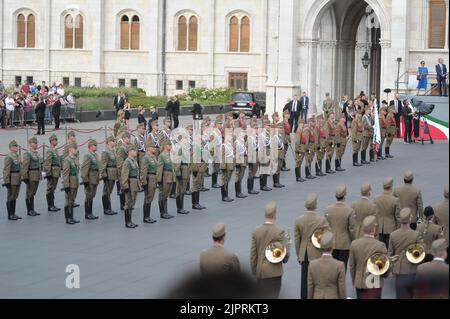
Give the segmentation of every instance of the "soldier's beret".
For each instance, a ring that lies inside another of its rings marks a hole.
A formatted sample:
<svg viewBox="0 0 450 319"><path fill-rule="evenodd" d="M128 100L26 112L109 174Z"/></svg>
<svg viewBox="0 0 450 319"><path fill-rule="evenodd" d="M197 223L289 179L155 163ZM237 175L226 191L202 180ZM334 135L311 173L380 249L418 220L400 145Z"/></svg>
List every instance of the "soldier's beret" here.
<svg viewBox="0 0 450 319"><path fill-rule="evenodd" d="M409 224L411 219L411 212L410 208L403 208L400 212L400 222L403 224Z"/></svg>
<svg viewBox="0 0 450 319"><path fill-rule="evenodd" d="M214 225L213 224L212 230L212 234L214 238L219 238L225 235L225 224L223 223L218 223Z"/></svg>
<svg viewBox="0 0 450 319"><path fill-rule="evenodd" d="M97 146L97 141L93 139L91 139L90 141L89 139L88 146L88 147L95 146Z"/></svg>
<svg viewBox="0 0 450 319"><path fill-rule="evenodd" d="M371 190L371 186L370 183L364 183L361 187L361 195L366 196L368 195Z"/></svg>
<svg viewBox="0 0 450 319"><path fill-rule="evenodd" d="M75 137L76 135L74 131L70 131L67 136L70 137Z"/></svg>
<svg viewBox="0 0 450 319"><path fill-rule="evenodd" d="M121 135L122 138L130 138L131 136L129 132L123 132Z"/></svg>
<svg viewBox="0 0 450 319"><path fill-rule="evenodd" d="M449 193L448 186L447 184L444 188L444 196L445 198L449 198Z"/></svg>
<svg viewBox="0 0 450 319"><path fill-rule="evenodd" d="M383 188L386 189L391 188L393 185L393 181L394 181L392 177L388 177L384 179L383 184Z"/></svg>
<svg viewBox="0 0 450 319"><path fill-rule="evenodd" d="M338 185L336 189L335 196L337 198L341 198L345 196L346 196L347 192L347 188L346 185L342 184L340 185Z"/></svg>
<svg viewBox="0 0 450 319"><path fill-rule="evenodd" d="M440 253L438 252L446 251L447 245L445 238L441 238L434 241L433 241L431 249L432 249L432 253L435 254Z"/></svg>
<svg viewBox="0 0 450 319"><path fill-rule="evenodd" d="M309 193L311 194L308 194L305 200L305 205L304 203L305 208L311 210L311 209L315 209L317 206L317 194L313 193Z"/></svg>
<svg viewBox="0 0 450 319"><path fill-rule="evenodd" d="M275 202L271 202L267 204L265 208L265 217L269 219L274 219L276 215L277 209L277 204Z"/></svg>
<svg viewBox="0 0 450 319"><path fill-rule="evenodd" d="M78 149L78 145L74 142L71 143L70 142L68 146L70 150L70 148L77 149Z"/></svg>
<svg viewBox="0 0 450 319"><path fill-rule="evenodd" d="M326 250L332 249L334 245L334 237L332 232L326 232L321 236L320 245L321 249Z"/></svg>
<svg viewBox="0 0 450 319"><path fill-rule="evenodd" d="M155 141L149 140L146 142L146 148L152 147L150 148L156 148L156 144L153 142Z"/></svg>
<svg viewBox="0 0 450 319"><path fill-rule="evenodd" d="M143 123L139 123L141 124L138 124L136 129L145 128L145 124Z"/></svg>
<svg viewBox="0 0 450 319"><path fill-rule="evenodd" d="M136 151L136 146L130 143L130 144L127 145L127 149L128 153L130 151L134 151L132 150Z"/></svg>
<svg viewBox="0 0 450 319"><path fill-rule="evenodd" d="M407 183L408 182L412 181L414 176L413 175L412 171L408 170L404 172L404 179Z"/></svg>
<svg viewBox="0 0 450 319"><path fill-rule="evenodd" d="M377 227L377 220L375 216L373 215L371 215L364 218L363 223L363 229L366 230L368 230Z"/></svg>
<svg viewBox="0 0 450 319"><path fill-rule="evenodd" d="M52 142L54 140L58 140L57 136L54 134L52 134L49 138L49 142Z"/></svg>
<svg viewBox="0 0 450 319"><path fill-rule="evenodd" d="M28 142L30 144L34 143L37 144L38 142L36 137L33 137L29 139Z"/></svg>
<svg viewBox="0 0 450 319"><path fill-rule="evenodd" d="M12 140L9 144L9 148L14 147L18 147L18 144L16 140Z"/></svg>
<svg viewBox="0 0 450 319"><path fill-rule="evenodd" d="M111 135L109 136L108 136L106 141L109 142L114 141L115 143L115 137Z"/></svg>
<svg viewBox="0 0 450 319"><path fill-rule="evenodd" d="M426 208L425 206L424 213L425 217L428 217L434 215L434 210L431 206L427 206Z"/></svg>

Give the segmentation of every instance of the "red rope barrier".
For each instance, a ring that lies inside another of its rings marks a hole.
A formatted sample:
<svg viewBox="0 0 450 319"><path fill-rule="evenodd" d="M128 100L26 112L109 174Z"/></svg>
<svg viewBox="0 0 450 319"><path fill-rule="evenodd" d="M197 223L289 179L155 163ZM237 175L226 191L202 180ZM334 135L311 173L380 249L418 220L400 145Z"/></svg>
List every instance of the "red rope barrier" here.
<svg viewBox="0 0 450 319"><path fill-rule="evenodd" d="M103 127L102 127L95 129L75 129L71 127L68 127L68 129L79 133L87 134L99 131L103 129L105 128Z"/></svg>

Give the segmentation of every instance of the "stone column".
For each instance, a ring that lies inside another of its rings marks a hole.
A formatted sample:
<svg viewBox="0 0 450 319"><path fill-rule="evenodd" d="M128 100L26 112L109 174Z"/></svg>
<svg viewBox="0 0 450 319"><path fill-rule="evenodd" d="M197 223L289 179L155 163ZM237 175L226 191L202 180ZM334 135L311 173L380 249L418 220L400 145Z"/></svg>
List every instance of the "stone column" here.
<svg viewBox="0 0 450 319"><path fill-rule="evenodd" d="M317 59L319 42L318 39L302 39L298 41L299 51L300 66L299 67L300 79L300 83L299 81L301 91L306 91L309 93L310 101L310 110L311 114L321 113L321 106L319 106L320 102L320 97L318 96L320 91L317 86L317 72L318 74Z"/></svg>
<svg viewBox="0 0 450 319"><path fill-rule="evenodd" d="M380 39L381 53L380 64L381 62L380 73L380 89L382 92L378 92L380 97L383 96L385 88L390 88L394 93L396 88L395 84L397 73L397 64L394 69L392 66L393 65L392 60L394 60L396 65L396 56L392 56L391 47L391 41L383 39ZM394 75L395 79L392 79L392 75ZM392 93L390 97L393 97Z"/></svg>
<svg viewBox="0 0 450 319"><path fill-rule="evenodd" d="M52 0L46 0L44 8L44 21L45 25L43 29L44 32L42 33L44 38L43 44L44 52L44 70L43 79L45 79L50 86L51 82L51 50L50 52L51 46L51 37L53 33L51 31L52 7Z"/></svg>
<svg viewBox="0 0 450 319"><path fill-rule="evenodd" d="M104 46L105 38L104 40L105 22L105 0L98 0L96 10L98 18L92 21L92 25L93 39L92 44L87 43L87 37L85 37L84 45L85 49L89 49L89 45L92 45L92 51L94 66L95 66L92 71L95 72L91 77L91 85L95 85L101 87L104 85Z"/></svg>
<svg viewBox="0 0 450 319"><path fill-rule="evenodd" d="M209 42L208 53L208 67L207 86L210 88L214 88L215 82L214 75L215 77L215 70L214 66L215 62L215 31L216 9L216 0L210 0L209 3L210 4L209 9L209 16L208 27L209 33L208 37L209 39L208 44Z"/></svg>

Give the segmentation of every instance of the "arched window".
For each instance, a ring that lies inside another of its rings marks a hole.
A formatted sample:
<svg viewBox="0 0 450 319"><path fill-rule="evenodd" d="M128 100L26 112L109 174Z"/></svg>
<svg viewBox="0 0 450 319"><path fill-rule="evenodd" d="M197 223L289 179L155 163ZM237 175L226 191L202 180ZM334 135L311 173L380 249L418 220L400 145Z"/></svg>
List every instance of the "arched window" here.
<svg viewBox="0 0 450 319"><path fill-rule="evenodd" d="M429 24L428 47L431 48L435 48L442 49L445 47L446 33L446 21L447 17L446 15L447 11L445 1L441 0L429 0Z"/></svg>
<svg viewBox="0 0 450 319"><path fill-rule="evenodd" d="M140 35L140 21L138 16L136 15L134 15L132 19L131 28L131 49L133 50L137 50L139 49Z"/></svg>
<svg viewBox="0 0 450 319"><path fill-rule="evenodd" d="M230 18L229 23L229 45L228 50L231 52L250 52L250 20L248 16L242 16L240 19L236 14Z"/></svg>
<svg viewBox="0 0 450 319"><path fill-rule="evenodd" d="M189 31L188 35L189 41L189 51L197 51L197 47L198 27L198 22L197 17L193 16L189 19Z"/></svg>
<svg viewBox="0 0 450 319"><path fill-rule="evenodd" d="M130 36L129 38L130 28L129 19L127 15L123 15L125 16L122 16L120 24L120 49L129 49L129 44Z"/></svg>
<svg viewBox="0 0 450 319"><path fill-rule="evenodd" d="M64 19L64 48L71 49L75 48L78 49L82 49L83 47L84 21L83 17L80 13L75 16L71 14L67 14Z"/></svg>
<svg viewBox="0 0 450 319"><path fill-rule="evenodd" d="M140 19L138 15L133 15L132 17L124 13L120 20L120 49L127 50L139 50L140 46Z"/></svg>
<svg viewBox="0 0 450 319"><path fill-rule="evenodd" d="M250 22L249 17L245 16L241 19L240 38L240 51L243 52L249 52L250 42Z"/></svg>
<svg viewBox="0 0 450 319"><path fill-rule="evenodd" d="M229 51L233 52L237 52L239 49L239 31L238 18L234 16L230 19L229 28Z"/></svg>
<svg viewBox="0 0 450 319"><path fill-rule="evenodd" d="M20 48L35 48L35 17L32 13L28 14L20 13L17 17L17 33L16 46Z"/></svg>
<svg viewBox="0 0 450 319"><path fill-rule="evenodd" d="M187 21L185 17L186 16L180 16L178 20L178 50L182 50L183 51L187 49Z"/></svg>

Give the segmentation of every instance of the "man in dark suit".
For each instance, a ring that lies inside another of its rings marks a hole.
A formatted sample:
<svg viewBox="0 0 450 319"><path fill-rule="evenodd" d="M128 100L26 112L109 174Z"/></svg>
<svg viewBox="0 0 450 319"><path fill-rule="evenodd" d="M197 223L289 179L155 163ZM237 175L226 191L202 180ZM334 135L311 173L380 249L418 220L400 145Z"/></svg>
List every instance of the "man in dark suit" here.
<svg viewBox="0 0 450 319"><path fill-rule="evenodd" d="M179 124L179 119L178 119L180 112L180 103L176 95L173 99L173 104L171 110L171 115L173 122L174 125L173 128L174 129L178 128Z"/></svg>
<svg viewBox="0 0 450 319"><path fill-rule="evenodd" d="M394 106L394 115L396 123L397 129L397 137L401 137L400 126L400 119L402 115L402 103L399 98L399 96L397 93L394 98L394 100L391 100L389 105L392 106Z"/></svg>
<svg viewBox="0 0 450 319"><path fill-rule="evenodd" d="M43 96L42 95L39 99L39 103L36 105L35 110L37 125L37 131L36 135L45 135L45 123L44 123L46 107L46 103Z"/></svg>
<svg viewBox="0 0 450 319"><path fill-rule="evenodd" d="M309 108L309 97L308 97L306 92L303 92L303 94L301 98L300 99L300 118L302 118L303 119L306 124L307 122L307 116Z"/></svg>
<svg viewBox="0 0 450 319"><path fill-rule="evenodd" d="M289 105L288 110L290 114L290 123L289 123L292 129L291 133L292 132L296 132L298 125L298 120L300 113L300 111L301 107L297 97L299 96L295 95Z"/></svg>
<svg viewBox="0 0 450 319"><path fill-rule="evenodd" d="M55 130L59 130L60 122L61 103L60 99L62 98L57 94L55 96L55 101L52 108L52 113L54 117L55 123Z"/></svg>
<svg viewBox="0 0 450 319"><path fill-rule="evenodd" d="M119 110L122 110L125 104L125 100L122 92L119 92L115 98L114 99L114 106L116 110L116 115Z"/></svg>
<svg viewBox="0 0 450 319"><path fill-rule="evenodd" d="M447 68L442 58L439 58L438 63L435 67L435 68L437 75L437 81L439 89L439 95L442 96L447 96L447 85L446 81L447 73ZM444 88L444 94L442 94L442 88Z"/></svg>

